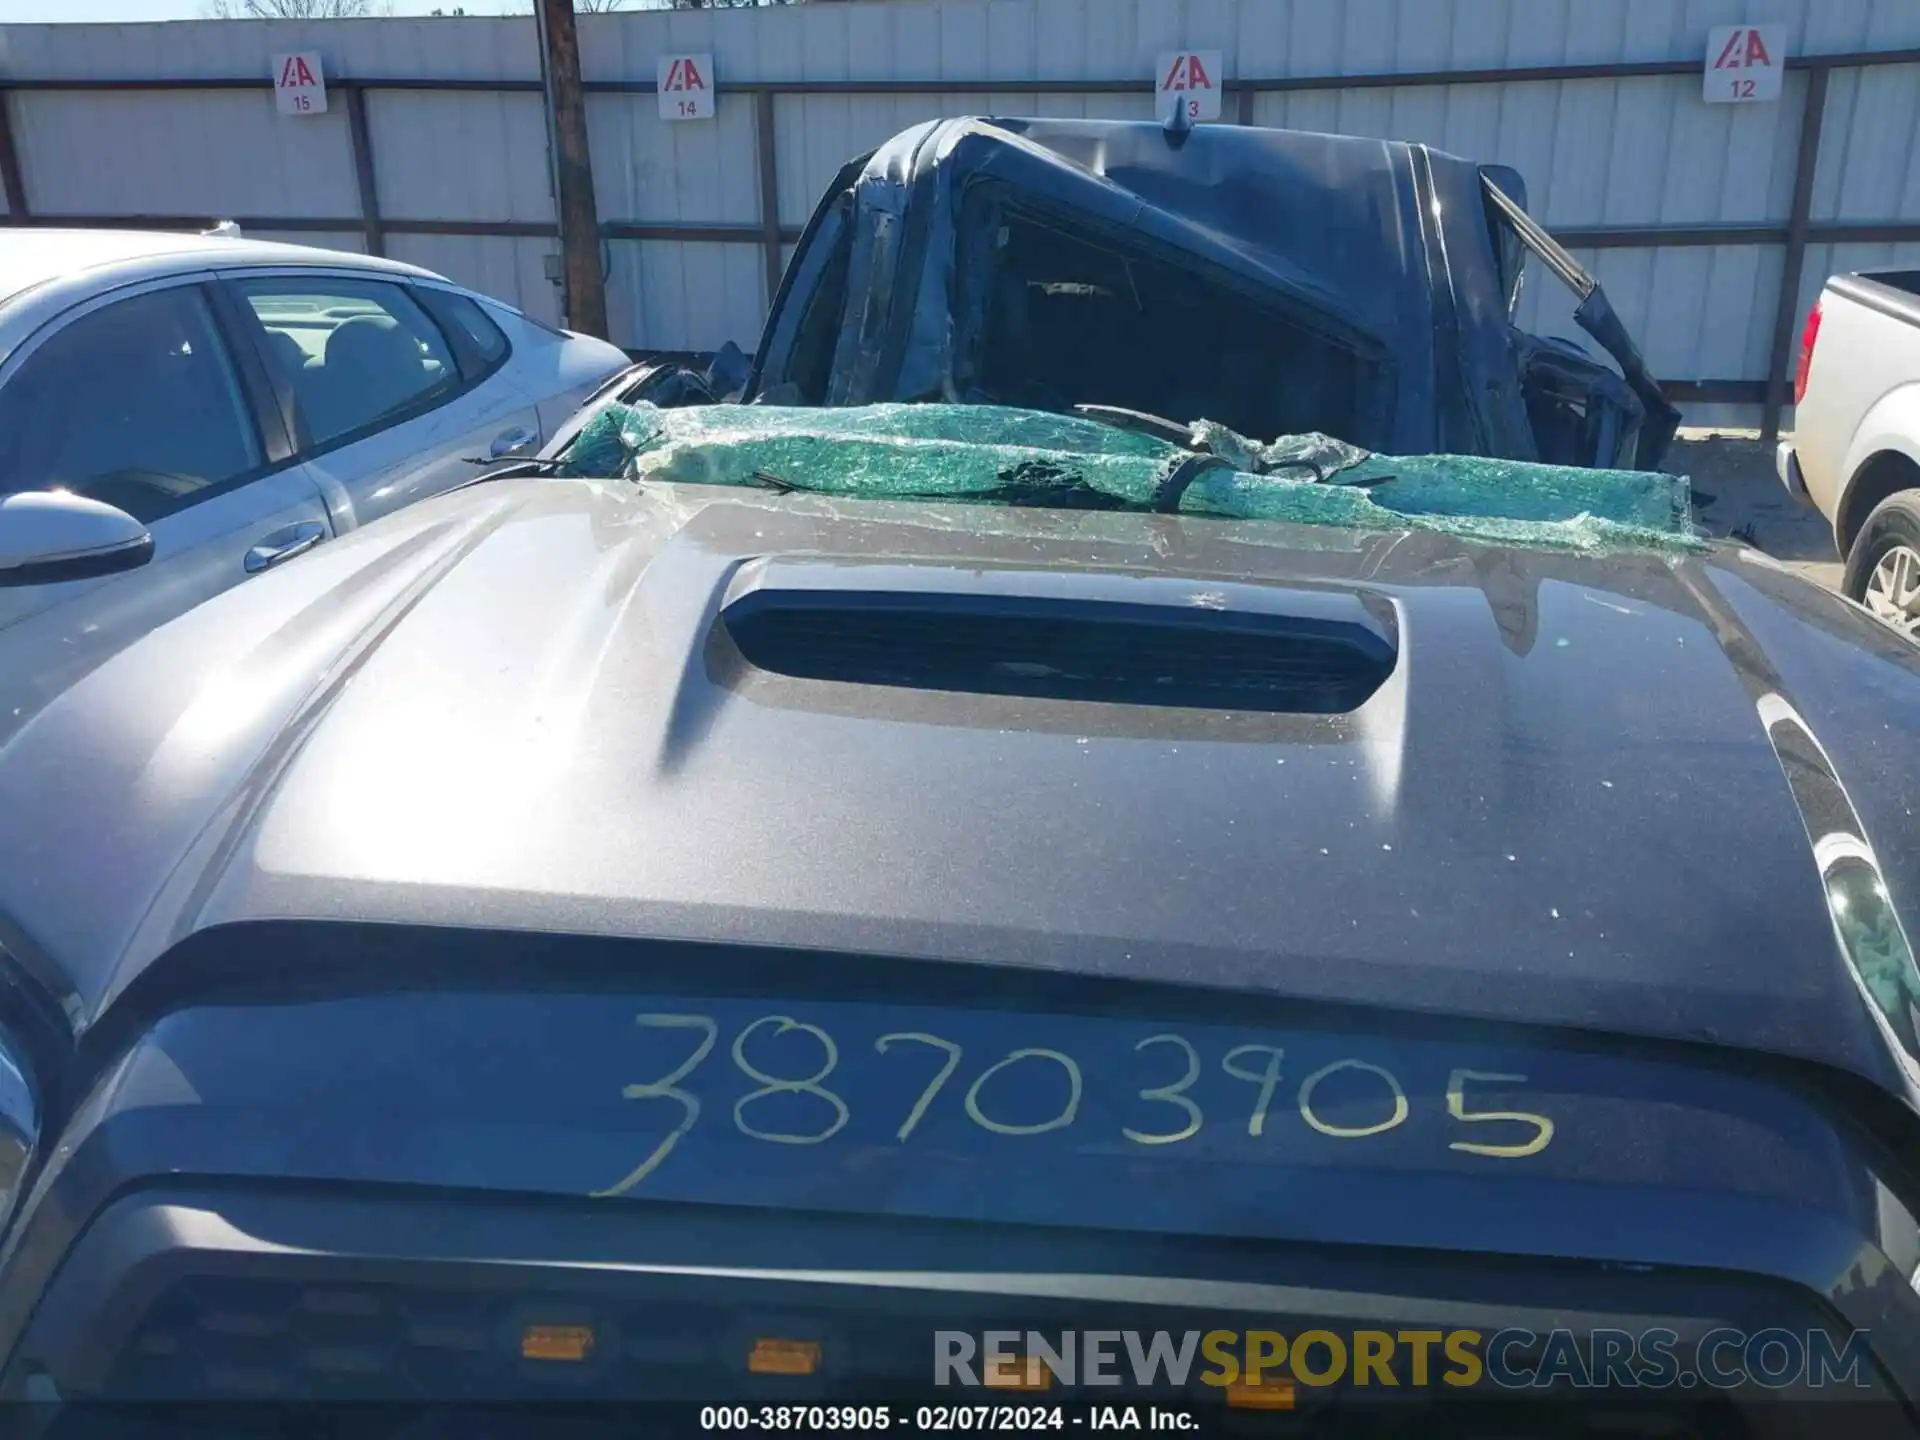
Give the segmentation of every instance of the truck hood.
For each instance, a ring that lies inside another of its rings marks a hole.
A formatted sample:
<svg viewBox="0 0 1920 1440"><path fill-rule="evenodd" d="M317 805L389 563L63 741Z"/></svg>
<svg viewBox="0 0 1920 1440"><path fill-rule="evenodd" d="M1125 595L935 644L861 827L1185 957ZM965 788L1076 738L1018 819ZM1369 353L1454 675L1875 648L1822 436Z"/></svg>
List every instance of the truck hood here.
<svg viewBox="0 0 1920 1440"><path fill-rule="evenodd" d="M177 943L208 928L255 920L343 920L795 946L993 967L1026 967L1761 1050L1855 1072L1908 1099L1915 1067L1908 997L1919 991L1901 922L1920 884L1912 735L1920 730L1920 656L1855 608L1734 547L1697 555L1549 553L1482 545L1442 534L824 498L618 481L493 481L419 505L236 590L156 632L86 678L0 749L0 942L88 1028ZM1107 585L1143 603L1225 614L1279 604L1361 607L1385 620L1395 648L1391 676L1350 714L1257 712L979 694L770 674L715 651L716 617L746 586L915 585L960 596Z"/></svg>

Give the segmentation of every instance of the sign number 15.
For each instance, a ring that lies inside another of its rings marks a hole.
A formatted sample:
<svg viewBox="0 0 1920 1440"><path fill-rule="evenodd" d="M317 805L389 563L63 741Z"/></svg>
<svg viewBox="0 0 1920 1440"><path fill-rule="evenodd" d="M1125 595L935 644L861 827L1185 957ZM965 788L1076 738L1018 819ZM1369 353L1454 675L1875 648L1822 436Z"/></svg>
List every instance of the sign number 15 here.
<svg viewBox="0 0 1920 1440"><path fill-rule="evenodd" d="M324 72L320 55L313 52L295 52L272 57L272 72L277 110L282 114L313 115L324 113L328 109Z"/></svg>

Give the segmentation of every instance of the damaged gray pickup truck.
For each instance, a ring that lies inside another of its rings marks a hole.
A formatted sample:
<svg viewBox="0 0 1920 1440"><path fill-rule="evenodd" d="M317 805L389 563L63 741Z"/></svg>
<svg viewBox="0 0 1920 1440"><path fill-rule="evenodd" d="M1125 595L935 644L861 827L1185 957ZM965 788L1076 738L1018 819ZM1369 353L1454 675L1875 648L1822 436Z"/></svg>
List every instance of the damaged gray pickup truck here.
<svg viewBox="0 0 1920 1440"><path fill-rule="evenodd" d="M656 407L605 402L559 451L387 516L160 627L61 694L0 750L0 1411L61 1405L43 1438L348 1433L291 1406L354 1401L355 1440L745 1434L743 1415L821 1415L820 1429L933 1433L1010 1392L986 1383L988 1333L1074 1353L1062 1334L1294 1336L1282 1430L1211 1364L1068 1372L1013 1394L1061 1436L1095 1405L1150 1403L1202 1435L1738 1440L1920 1434L1920 979L1909 938L1920 881L1912 735L1920 723L1920 652L1866 613L1746 549L1692 535L1679 476L1454 456L1388 456L1312 435L1257 442L1202 424L1183 446L1098 418L986 405ZM1392 1390L1298 1363L1304 1340L1378 1330ZM959 1377L937 1367L956 1337L976 1347ZM1428 1370L1426 1332L1461 1345Z"/></svg>
<svg viewBox="0 0 1920 1440"><path fill-rule="evenodd" d="M1593 277L1527 215L1522 177L1414 144L1228 125L1169 131L1151 122L956 118L912 127L839 171L800 238L752 362L730 346L705 374L665 360L638 368L620 396L664 406L732 399L793 406L942 401L1065 411L1084 406L1143 412L1185 425L1205 417L1257 438L1320 432L1374 451L1403 455L1443 453L1616 469L1656 469L1679 421ZM1575 320L1614 361L1618 371L1567 341L1524 334L1512 324L1529 255L1572 290Z"/></svg>

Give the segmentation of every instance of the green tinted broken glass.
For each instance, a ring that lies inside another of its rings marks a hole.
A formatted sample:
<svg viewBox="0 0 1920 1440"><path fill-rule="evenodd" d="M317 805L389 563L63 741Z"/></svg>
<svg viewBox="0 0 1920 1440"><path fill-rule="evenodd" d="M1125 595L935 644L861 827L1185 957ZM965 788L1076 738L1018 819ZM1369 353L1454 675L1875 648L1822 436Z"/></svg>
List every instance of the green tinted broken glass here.
<svg viewBox="0 0 1920 1440"><path fill-rule="evenodd" d="M890 404L836 409L719 405L670 409L615 404L595 415L563 457L561 474L793 490L852 498L918 499L1081 508L1149 509L1173 469L1203 450L1228 462L1195 478L1179 499L1180 514L1379 529L1427 528L1492 542L1587 550L1628 546L1688 549L1701 544L1691 523L1689 483L1660 473L1584 469L1463 456L1388 457L1315 434L1253 442L1206 421L1193 426L1193 447L1079 416L987 406Z"/></svg>

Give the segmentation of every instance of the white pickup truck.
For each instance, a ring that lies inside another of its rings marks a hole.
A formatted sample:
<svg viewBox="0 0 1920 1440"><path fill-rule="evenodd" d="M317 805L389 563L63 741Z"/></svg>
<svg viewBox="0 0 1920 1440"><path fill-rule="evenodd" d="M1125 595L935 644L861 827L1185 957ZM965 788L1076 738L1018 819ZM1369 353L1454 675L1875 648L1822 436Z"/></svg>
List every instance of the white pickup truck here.
<svg viewBox="0 0 1920 1440"><path fill-rule="evenodd" d="M1909 636L1920 641L1920 270L1890 270L1833 276L1806 317L1794 383L1795 433L1778 445L1777 469L1788 490L1820 511L1831 522L1839 553L1846 559L1843 592Z"/></svg>

